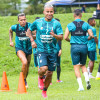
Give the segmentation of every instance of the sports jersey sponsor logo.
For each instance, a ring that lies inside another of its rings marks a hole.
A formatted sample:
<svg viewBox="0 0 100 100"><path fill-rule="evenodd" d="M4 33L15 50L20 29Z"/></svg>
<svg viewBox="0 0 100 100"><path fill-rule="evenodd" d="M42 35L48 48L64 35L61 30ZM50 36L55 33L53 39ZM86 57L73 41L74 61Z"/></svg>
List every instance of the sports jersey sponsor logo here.
<svg viewBox="0 0 100 100"><path fill-rule="evenodd" d="M83 32L77 31L79 32L75 32L75 34L83 34Z"/></svg>
<svg viewBox="0 0 100 100"><path fill-rule="evenodd" d="M20 35L24 35L27 34L23 32L21 33L20 34Z"/></svg>
<svg viewBox="0 0 100 100"><path fill-rule="evenodd" d="M53 36L51 35L40 35L41 41L43 43L52 43L53 40Z"/></svg>
<svg viewBox="0 0 100 100"><path fill-rule="evenodd" d="M18 37L20 41L21 40L28 40L30 38L28 37Z"/></svg>

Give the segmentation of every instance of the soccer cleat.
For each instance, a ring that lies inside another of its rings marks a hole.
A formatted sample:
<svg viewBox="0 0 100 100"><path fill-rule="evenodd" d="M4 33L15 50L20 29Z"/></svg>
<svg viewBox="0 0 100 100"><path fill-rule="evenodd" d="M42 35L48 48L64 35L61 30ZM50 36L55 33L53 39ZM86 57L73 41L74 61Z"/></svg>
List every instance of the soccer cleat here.
<svg viewBox="0 0 100 100"><path fill-rule="evenodd" d="M49 84L52 85L52 83Z"/></svg>
<svg viewBox="0 0 100 100"><path fill-rule="evenodd" d="M25 85L26 89L28 89L28 85L26 79L23 81L25 81Z"/></svg>
<svg viewBox="0 0 100 100"><path fill-rule="evenodd" d="M89 80L86 84L87 85L87 89L88 91L91 87Z"/></svg>
<svg viewBox="0 0 100 100"><path fill-rule="evenodd" d="M38 76L38 86L42 91L44 87L43 78L41 80Z"/></svg>
<svg viewBox="0 0 100 100"><path fill-rule="evenodd" d="M42 94L43 98L47 98L47 93L46 92L48 91L42 91Z"/></svg>
<svg viewBox="0 0 100 100"><path fill-rule="evenodd" d="M89 74L89 79L91 79L96 78L94 76L90 75Z"/></svg>
<svg viewBox="0 0 100 100"><path fill-rule="evenodd" d="M82 87L77 89L79 90L77 91L84 91L84 88Z"/></svg>
<svg viewBox="0 0 100 100"><path fill-rule="evenodd" d="M58 80L57 79L57 83L63 82L64 81Z"/></svg>
<svg viewBox="0 0 100 100"><path fill-rule="evenodd" d="M96 80L100 80L100 77L96 77Z"/></svg>

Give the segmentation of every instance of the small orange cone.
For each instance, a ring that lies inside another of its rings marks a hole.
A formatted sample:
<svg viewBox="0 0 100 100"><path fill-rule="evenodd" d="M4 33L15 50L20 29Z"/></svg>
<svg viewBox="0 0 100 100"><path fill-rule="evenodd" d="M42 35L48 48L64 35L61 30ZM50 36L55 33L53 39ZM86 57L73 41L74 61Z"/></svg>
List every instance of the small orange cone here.
<svg viewBox="0 0 100 100"><path fill-rule="evenodd" d="M1 90L0 91L11 91L9 88L9 86L6 73L5 70L3 73L1 86Z"/></svg>
<svg viewBox="0 0 100 100"><path fill-rule="evenodd" d="M19 81L17 94L20 94L27 93L24 80L23 72L20 72L20 74Z"/></svg>

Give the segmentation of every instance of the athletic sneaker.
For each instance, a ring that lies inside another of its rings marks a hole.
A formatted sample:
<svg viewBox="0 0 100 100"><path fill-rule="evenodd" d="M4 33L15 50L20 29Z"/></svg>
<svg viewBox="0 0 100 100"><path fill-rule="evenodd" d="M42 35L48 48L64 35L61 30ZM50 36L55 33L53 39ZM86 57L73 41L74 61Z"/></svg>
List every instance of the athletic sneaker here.
<svg viewBox="0 0 100 100"><path fill-rule="evenodd" d="M42 91L42 94L43 98L47 98L47 93L46 92L48 91Z"/></svg>
<svg viewBox="0 0 100 100"><path fill-rule="evenodd" d="M27 88L28 90L28 85L26 79L24 79L25 83L26 90Z"/></svg>
<svg viewBox="0 0 100 100"><path fill-rule="evenodd" d="M38 76L38 86L42 91L44 87L43 78L41 80Z"/></svg>
<svg viewBox="0 0 100 100"><path fill-rule="evenodd" d="M100 80L100 77L96 77L96 80Z"/></svg>
<svg viewBox="0 0 100 100"><path fill-rule="evenodd" d="M86 84L87 85L87 89L88 91L91 87L89 80Z"/></svg>
<svg viewBox="0 0 100 100"><path fill-rule="evenodd" d="M58 80L57 79L57 83L63 82L64 81Z"/></svg>
<svg viewBox="0 0 100 100"><path fill-rule="evenodd" d="M52 85L52 82L49 84Z"/></svg>
<svg viewBox="0 0 100 100"><path fill-rule="evenodd" d="M82 87L77 89L79 90L77 91L84 91L84 88Z"/></svg>
<svg viewBox="0 0 100 100"><path fill-rule="evenodd" d="M90 75L89 74L89 79L91 79L96 78L94 76Z"/></svg>

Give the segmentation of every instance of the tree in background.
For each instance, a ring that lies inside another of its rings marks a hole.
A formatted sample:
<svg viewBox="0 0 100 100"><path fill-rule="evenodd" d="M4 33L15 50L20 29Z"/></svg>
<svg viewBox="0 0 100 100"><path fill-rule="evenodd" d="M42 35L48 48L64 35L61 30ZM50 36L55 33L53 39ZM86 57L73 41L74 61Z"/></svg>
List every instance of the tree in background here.
<svg viewBox="0 0 100 100"><path fill-rule="evenodd" d="M43 12L43 8L44 4L49 0L30 0L26 3L29 5L24 11L24 13L31 15L34 14L42 14Z"/></svg>
<svg viewBox="0 0 100 100"><path fill-rule="evenodd" d="M1 15L5 16L10 15L15 15L19 13L18 6L21 2L21 0L0 0L0 15L3 16Z"/></svg>

